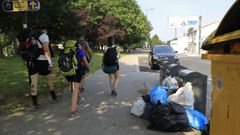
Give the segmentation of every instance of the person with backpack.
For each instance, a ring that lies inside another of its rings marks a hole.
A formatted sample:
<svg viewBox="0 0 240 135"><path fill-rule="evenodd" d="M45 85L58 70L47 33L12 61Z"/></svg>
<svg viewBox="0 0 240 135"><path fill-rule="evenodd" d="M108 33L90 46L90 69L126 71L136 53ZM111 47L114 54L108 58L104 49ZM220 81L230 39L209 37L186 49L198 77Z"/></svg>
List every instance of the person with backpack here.
<svg viewBox="0 0 240 135"><path fill-rule="evenodd" d="M119 80L120 75L119 68L119 62L120 54L116 46L115 44L114 46L114 39L113 37L109 37L107 40L107 48L104 54L102 64L102 68L104 72L104 73L108 74L109 78L109 82L111 91L111 96L117 96L117 92L116 91Z"/></svg>
<svg viewBox="0 0 240 135"><path fill-rule="evenodd" d="M71 89L72 93L71 104L70 114L69 117L72 118L79 116L79 113L77 109L77 104L79 100L79 90L81 86L80 85L83 78L83 75L87 72L85 71L89 71L88 63L86 57L86 55L82 47L82 43L78 41L78 42L74 40L68 40L65 44L64 49L61 53L58 61L60 70L65 77L67 81L71 83Z"/></svg>
<svg viewBox="0 0 240 135"><path fill-rule="evenodd" d="M53 66L53 62L51 54L50 56L49 46L50 46L49 42L49 38L47 34L47 30L46 26L41 26L39 27L40 33L35 31L32 29L26 29L19 38L21 39L20 41L22 45L21 45L19 53L23 59L24 60L25 60L27 65L28 71L30 78L30 93L32 100L32 111L38 110L39 106L37 98L38 92L38 76L40 75L44 76L47 84L47 86L52 98L52 102L54 103L58 102L58 100L53 83L51 73Z"/></svg>
<svg viewBox="0 0 240 135"><path fill-rule="evenodd" d="M86 58L89 64L91 61L92 55L92 51L88 43L88 42L81 38L79 38L77 39L78 43L81 43L79 44L83 47L82 48L86 55ZM85 74L84 76L83 74L81 83L80 86L81 84L80 91L81 92L83 92L85 90L84 86L85 78Z"/></svg>

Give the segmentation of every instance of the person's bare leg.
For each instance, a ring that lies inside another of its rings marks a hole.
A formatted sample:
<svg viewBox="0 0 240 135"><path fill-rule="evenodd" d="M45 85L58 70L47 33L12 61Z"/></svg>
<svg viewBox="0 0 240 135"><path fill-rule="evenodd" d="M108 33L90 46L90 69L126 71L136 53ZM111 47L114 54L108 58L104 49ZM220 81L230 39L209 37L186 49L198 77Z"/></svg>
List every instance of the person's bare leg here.
<svg viewBox="0 0 240 135"><path fill-rule="evenodd" d="M37 93L38 79L38 73L30 76L31 79L30 92L32 100L33 108L30 110L34 111L38 109Z"/></svg>
<svg viewBox="0 0 240 135"><path fill-rule="evenodd" d="M107 75L109 75L109 82L111 91L114 90L114 84L115 78L114 80L114 75L115 74L111 73Z"/></svg>
<svg viewBox="0 0 240 135"><path fill-rule="evenodd" d="M31 96L37 96L37 92L38 80L38 73L30 76L31 80L30 92Z"/></svg>
<svg viewBox="0 0 240 135"><path fill-rule="evenodd" d="M77 102L78 98L79 88L80 83L73 82L72 86L73 85L72 97L71 102L71 112L72 112L76 111L77 107Z"/></svg>
<svg viewBox="0 0 240 135"><path fill-rule="evenodd" d="M83 74L82 79L80 83L80 92L83 92L84 90L84 86L85 78L85 74L84 76Z"/></svg>
<svg viewBox="0 0 240 135"><path fill-rule="evenodd" d="M45 76L46 84L47 82L48 90L50 91L54 90L54 87L52 79L52 75L50 74L49 74Z"/></svg>
<svg viewBox="0 0 240 135"><path fill-rule="evenodd" d="M116 71L116 73L114 75L115 79L113 87L115 91L117 88L120 76L120 71Z"/></svg>
<svg viewBox="0 0 240 135"><path fill-rule="evenodd" d="M82 78L79 84L79 88L78 95L77 105L79 103L81 99L80 100L81 96L80 98L81 89L83 86L82 80L83 81L85 80L83 79Z"/></svg>
<svg viewBox="0 0 240 135"><path fill-rule="evenodd" d="M52 79L52 75L50 74L49 74L45 76L45 78L47 85L49 91L51 95L54 102L58 100L56 100L57 98L56 93L54 87Z"/></svg>

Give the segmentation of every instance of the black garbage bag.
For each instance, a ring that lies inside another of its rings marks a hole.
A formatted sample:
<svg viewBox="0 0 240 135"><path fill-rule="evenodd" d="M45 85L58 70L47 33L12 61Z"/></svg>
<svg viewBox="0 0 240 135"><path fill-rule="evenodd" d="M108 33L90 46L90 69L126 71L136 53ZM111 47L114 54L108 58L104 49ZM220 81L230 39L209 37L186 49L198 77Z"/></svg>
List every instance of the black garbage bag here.
<svg viewBox="0 0 240 135"><path fill-rule="evenodd" d="M145 104L144 111L142 115L141 114L140 118L148 120L150 119L150 111L151 109L154 105L149 102Z"/></svg>
<svg viewBox="0 0 240 135"><path fill-rule="evenodd" d="M206 126L205 128L201 133L201 135L210 135L210 120L209 122Z"/></svg>
<svg viewBox="0 0 240 135"><path fill-rule="evenodd" d="M167 132L185 132L190 131L192 130L190 126L188 124L188 119L184 108L180 105L174 102L170 102L166 104L156 105L152 106L152 107L149 114L150 127L149 125L148 129L153 130L155 130Z"/></svg>
<svg viewBox="0 0 240 135"><path fill-rule="evenodd" d="M148 94L146 95L142 95L143 100L147 103L151 102L150 101L150 95Z"/></svg>

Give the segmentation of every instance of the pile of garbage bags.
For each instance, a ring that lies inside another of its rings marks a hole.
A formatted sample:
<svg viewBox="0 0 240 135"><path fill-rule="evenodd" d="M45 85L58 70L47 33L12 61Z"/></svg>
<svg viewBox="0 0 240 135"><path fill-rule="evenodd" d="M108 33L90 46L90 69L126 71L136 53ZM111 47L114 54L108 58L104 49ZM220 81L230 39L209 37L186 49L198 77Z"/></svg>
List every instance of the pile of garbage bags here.
<svg viewBox="0 0 240 135"><path fill-rule="evenodd" d="M148 120L150 124L147 128L151 130L154 130L168 132L185 132L192 131L192 128L194 128L201 131L205 130L209 122L207 118L200 112L194 109L194 95L192 90L192 86L190 82L187 83L183 86L179 88L178 83L175 78L168 77L162 82L163 86L156 86L149 91L147 95L143 95L139 100L134 103L131 109L131 113L141 118Z"/></svg>

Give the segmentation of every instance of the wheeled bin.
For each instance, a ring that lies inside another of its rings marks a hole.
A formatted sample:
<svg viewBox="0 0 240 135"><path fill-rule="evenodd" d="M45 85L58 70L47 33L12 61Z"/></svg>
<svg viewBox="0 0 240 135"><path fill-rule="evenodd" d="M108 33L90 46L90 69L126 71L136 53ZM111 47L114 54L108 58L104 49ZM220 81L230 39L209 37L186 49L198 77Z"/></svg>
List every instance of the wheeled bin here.
<svg viewBox="0 0 240 135"><path fill-rule="evenodd" d="M212 108L210 124L210 135L240 135L240 18L240 1L237 0L230 9L224 17L216 31L209 36L204 42L201 48L208 51L207 55L203 53L202 58L207 59L212 61L211 67L212 79L213 90L212 97Z"/></svg>

